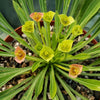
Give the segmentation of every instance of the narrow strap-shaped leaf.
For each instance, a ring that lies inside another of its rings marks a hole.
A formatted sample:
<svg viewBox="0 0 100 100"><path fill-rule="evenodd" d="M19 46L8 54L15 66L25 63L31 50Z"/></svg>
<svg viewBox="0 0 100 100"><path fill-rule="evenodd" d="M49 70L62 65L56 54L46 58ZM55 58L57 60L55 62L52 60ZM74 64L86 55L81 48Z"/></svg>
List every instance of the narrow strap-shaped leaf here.
<svg viewBox="0 0 100 100"><path fill-rule="evenodd" d="M11 50L10 50L6 47L5 47L0 44L0 49L7 52L11 52Z"/></svg>
<svg viewBox="0 0 100 100"><path fill-rule="evenodd" d="M12 91L8 94L10 95L5 95L5 97L0 98L2 100L10 100L17 94L27 87L33 82L31 81L29 82L23 86L17 89L15 90L17 91Z"/></svg>
<svg viewBox="0 0 100 100"><path fill-rule="evenodd" d="M40 6L41 12L46 12L47 10L46 4L46 0L39 0L39 4Z"/></svg>
<svg viewBox="0 0 100 100"><path fill-rule="evenodd" d="M26 0L27 2L28 7L31 13L35 11L34 10L33 0Z"/></svg>
<svg viewBox="0 0 100 100"><path fill-rule="evenodd" d="M19 0L20 5L21 5L24 12L27 18L27 20L30 20L28 9L26 4L25 0Z"/></svg>
<svg viewBox="0 0 100 100"><path fill-rule="evenodd" d="M28 60L37 61L42 61L40 62L45 61L43 59L32 56L30 56L26 55L26 59Z"/></svg>
<svg viewBox="0 0 100 100"><path fill-rule="evenodd" d="M68 10L71 0L64 0L63 3L63 12L65 15L68 11Z"/></svg>
<svg viewBox="0 0 100 100"><path fill-rule="evenodd" d="M57 93L54 98L51 100L59 100L58 95L57 97Z"/></svg>
<svg viewBox="0 0 100 100"><path fill-rule="evenodd" d="M30 47L26 41L25 41L21 38L16 37L17 42L18 41L24 46L28 48L33 51L33 52L37 54L37 51L33 48Z"/></svg>
<svg viewBox="0 0 100 100"><path fill-rule="evenodd" d="M63 94L62 93L57 83L57 94L60 100L64 100Z"/></svg>
<svg viewBox="0 0 100 100"><path fill-rule="evenodd" d="M14 54L12 53L4 52L0 51L0 56L10 57L14 57Z"/></svg>
<svg viewBox="0 0 100 100"><path fill-rule="evenodd" d="M61 75L65 75L64 76L69 78L77 82L78 82L83 85L87 87L92 90L100 91L100 81L98 80L90 79L76 78L72 78L65 72L57 68L57 70L61 73L63 74ZM94 85L94 83L95 83L95 84Z"/></svg>
<svg viewBox="0 0 100 100"><path fill-rule="evenodd" d="M35 88L35 94L38 98L39 95L42 91L43 87L44 79L48 66L47 66L42 70L41 75L40 75Z"/></svg>
<svg viewBox="0 0 100 100"><path fill-rule="evenodd" d="M98 76L96 77L100 76L100 73L91 73L93 74L89 73L81 73L81 75L88 76Z"/></svg>
<svg viewBox="0 0 100 100"><path fill-rule="evenodd" d="M83 100L89 100L89 99L83 96L76 91L70 86L65 82L64 82L69 89L75 94L81 98Z"/></svg>
<svg viewBox="0 0 100 100"><path fill-rule="evenodd" d="M18 3L13 0L13 5L16 12L20 20L21 24L24 24L27 20L27 18L23 10ZM23 16L22 17L22 15L23 15Z"/></svg>
<svg viewBox="0 0 100 100"><path fill-rule="evenodd" d="M0 99L1 97L5 97L5 95L7 95L12 91L14 91L21 86L32 79L32 77L30 77L26 79L20 83L16 85L11 88L7 89L4 91L0 92Z"/></svg>
<svg viewBox="0 0 100 100"><path fill-rule="evenodd" d="M70 16L73 16L78 5L79 1L80 0L73 0L72 3L72 4L70 12Z"/></svg>
<svg viewBox="0 0 100 100"><path fill-rule="evenodd" d="M2 39L0 37L0 43L13 50L14 50L14 47L13 47Z"/></svg>
<svg viewBox="0 0 100 100"><path fill-rule="evenodd" d="M94 67L87 66L83 66L83 71L100 71L100 66Z"/></svg>
<svg viewBox="0 0 100 100"><path fill-rule="evenodd" d="M50 77L50 85L49 89L51 98L53 99L56 94L57 90L57 87L55 78L54 74L54 70L53 66L51 66Z"/></svg>
<svg viewBox="0 0 100 100"><path fill-rule="evenodd" d="M100 0L95 0L97 1L93 0L92 1L91 3L90 1L90 3L84 14L80 20L79 23L83 28L85 25L95 13L99 10L100 6Z"/></svg>
<svg viewBox="0 0 100 100"><path fill-rule="evenodd" d="M77 22L75 22L71 24L68 29L67 33L65 35L64 40L68 38L70 35L72 31L72 29L76 23Z"/></svg>
<svg viewBox="0 0 100 100"><path fill-rule="evenodd" d="M71 54L77 51L92 41L100 32L99 27L98 30L86 41L80 45L79 46L78 45L76 49L73 47L71 52L69 53Z"/></svg>
<svg viewBox="0 0 100 100"><path fill-rule="evenodd" d="M38 62L39 61L35 62L32 66L32 72L36 71L38 68L41 62L40 61Z"/></svg>
<svg viewBox="0 0 100 100"><path fill-rule="evenodd" d="M58 11L56 11L55 18L55 29L54 29L56 36L56 41L59 36L59 32L60 24L60 20L58 16L59 12L58 14Z"/></svg>
<svg viewBox="0 0 100 100"><path fill-rule="evenodd" d="M24 68L18 68L21 69L17 71L16 69L16 73L13 73L9 75L3 76L5 77L0 78L0 88L2 86L14 77L23 73L27 71L31 70L31 67L28 67ZM9 71L9 73L10 73L10 72Z"/></svg>
<svg viewBox="0 0 100 100"><path fill-rule="evenodd" d="M13 34L1 25L0 26L0 30L5 33L9 35L14 38L16 38L14 34Z"/></svg>
<svg viewBox="0 0 100 100"><path fill-rule="evenodd" d="M7 27L15 36L19 37L19 36L11 26L3 16L0 12L0 19L1 23Z"/></svg>
<svg viewBox="0 0 100 100"><path fill-rule="evenodd" d="M92 90L100 91L100 80L91 79L87 79L78 78L74 79L74 80L87 87Z"/></svg>
<svg viewBox="0 0 100 100"><path fill-rule="evenodd" d="M22 100L32 100L32 97L35 86L39 78L40 74L39 74L34 78L32 79L32 83L28 90L25 92L21 99Z"/></svg>
<svg viewBox="0 0 100 100"><path fill-rule="evenodd" d="M83 37L80 41L80 42L84 40L87 36L91 34L92 31L93 33L93 30L98 28L99 26L100 28L100 17L96 22L95 24L94 22L94 24L90 29Z"/></svg>
<svg viewBox="0 0 100 100"><path fill-rule="evenodd" d="M99 59L95 60L95 62L93 62L88 66L92 66L99 65L100 63L100 58L97 58Z"/></svg>
<svg viewBox="0 0 100 100"><path fill-rule="evenodd" d="M73 100L77 100L73 94L72 94L70 90L66 85L64 82L56 72L56 76L61 84L62 84L63 88L64 88L71 98Z"/></svg>
<svg viewBox="0 0 100 100"><path fill-rule="evenodd" d="M48 79L48 75L47 75L45 80L44 91L43 96L43 100L47 100L46 93L47 95L47 89Z"/></svg>
<svg viewBox="0 0 100 100"><path fill-rule="evenodd" d="M63 0L55 0L55 6L56 6L55 10L58 11L59 14L61 12L62 4L63 4Z"/></svg>

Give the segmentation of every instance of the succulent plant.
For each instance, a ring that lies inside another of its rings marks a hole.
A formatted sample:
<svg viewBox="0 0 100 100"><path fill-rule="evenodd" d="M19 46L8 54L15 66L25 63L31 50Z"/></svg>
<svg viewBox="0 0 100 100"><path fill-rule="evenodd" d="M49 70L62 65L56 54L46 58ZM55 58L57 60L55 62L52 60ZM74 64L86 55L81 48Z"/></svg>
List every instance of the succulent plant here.
<svg viewBox="0 0 100 100"><path fill-rule="evenodd" d="M21 48L21 45L16 48L15 48L0 38L0 43L4 45L0 45L0 49L4 51L0 51L0 56L9 57L13 57L17 63L22 64L25 60L29 61L33 61L33 65L22 68L9 68L0 66L0 87L4 86L6 83L15 77L23 74L26 75L32 73L31 75L20 83L15 86L4 91L0 92L0 100L11 100L15 95L19 93L24 89L26 89L25 93L23 95L20 99L21 100L36 100L41 93L43 96L43 100L47 100L47 92L51 93L50 94L50 98L54 100L64 100L64 98L61 90L60 87L63 87L64 89L68 94L72 100L76 100L76 95L80 97L80 98L84 100L88 100L87 98L83 96L71 87L71 84L67 83L65 80L70 79L92 90L99 91L100 91L100 80L92 79L85 79L84 76L100 76L100 68L99 64L100 48L100 43L93 45L89 48L84 50L82 50L82 48L91 42L100 32L100 17L97 21L87 33L83 37L83 30L85 26L96 14L100 8L100 0L56 0L56 7L55 12L53 11L47 11L46 2L46 0L39 0L41 11L42 12L35 12L34 9L33 4L33 0L19 0L18 2L13 0L13 5L17 14L22 25L22 32L26 35L28 42L26 41L16 33L16 32L7 21L0 12L0 25L0 30L6 33L16 40L22 45L26 48L28 48L34 55L32 56L28 55L25 51L25 49ZM92 62L88 64L84 64L84 61L90 60L92 59L96 59L95 62ZM53 19L54 19L53 31L50 30L50 25ZM87 41L85 39L89 34L90 36L91 32L95 32L94 33ZM75 40L81 35L82 36L81 40L76 43L75 44ZM69 8L70 2L71 3L70 10ZM63 8L61 12L62 5L60 5L63 4ZM42 21L43 25L40 24L42 19ZM94 73L95 71L99 73ZM36 72L36 75L33 74ZM92 71L92 73L88 72Z"/></svg>

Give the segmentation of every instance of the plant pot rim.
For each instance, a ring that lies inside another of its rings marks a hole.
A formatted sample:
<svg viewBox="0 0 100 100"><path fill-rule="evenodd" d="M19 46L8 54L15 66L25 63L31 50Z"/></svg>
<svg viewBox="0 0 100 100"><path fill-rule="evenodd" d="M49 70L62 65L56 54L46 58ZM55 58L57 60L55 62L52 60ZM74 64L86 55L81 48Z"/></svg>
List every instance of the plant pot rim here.
<svg viewBox="0 0 100 100"><path fill-rule="evenodd" d="M20 35L24 34L23 33L21 30L22 26L19 26L19 27L15 29L15 33L16 32ZM8 42L12 42L13 40L13 38L12 37L8 35L4 40L4 41ZM94 44L97 44L98 43L94 38L91 42ZM55 23L54 19L50 24L51 26L54 25L54 21ZM85 35L87 33L84 29L83 31L83 35ZM43 26L43 21L40 21L40 25ZM90 35L87 37L90 38L92 36Z"/></svg>

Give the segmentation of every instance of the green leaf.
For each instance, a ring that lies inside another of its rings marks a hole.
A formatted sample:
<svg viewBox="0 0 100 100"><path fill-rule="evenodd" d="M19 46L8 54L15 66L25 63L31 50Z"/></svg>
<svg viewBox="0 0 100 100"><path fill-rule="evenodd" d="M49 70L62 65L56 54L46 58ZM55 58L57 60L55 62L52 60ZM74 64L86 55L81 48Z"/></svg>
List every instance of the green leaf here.
<svg viewBox="0 0 100 100"><path fill-rule="evenodd" d="M11 50L10 50L6 47L5 47L0 44L0 49L7 52L11 52Z"/></svg>
<svg viewBox="0 0 100 100"><path fill-rule="evenodd" d="M35 62L32 66L32 72L36 71L38 68L41 62L37 62L39 61Z"/></svg>
<svg viewBox="0 0 100 100"><path fill-rule="evenodd" d="M92 0L88 6L82 17L79 22L79 24L83 27L84 27L86 23L90 20L95 13L99 10L100 6L100 0Z"/></svg>
<svg viewBox="0 0 100 100"><path fill-rule="evenodd" d="M27 20L27 18L25 14L23 9L22 9L18 3L13 0L13 5L16 12L20 20L21 24L24 24ZM22 15L23 15L23 16L22 17Z"/></svg>
<svg viewBox="0 0 100 100"><path fill-rule="evenodd" d="M71 0L64 0L63 3L63 12L65 15L68 11L68 10ZM62 1L63 0L61 0L61 1Z"/></svg>
<svg viewBox="0 0 100 100"><path fill-rule="evenodd" d="M70 86L65 82L64 82L66 85L74 94L78 96L83 100L87 100L89 99L80 94Z"/></svg>
<svg viewBox="0 0 100 100"><path fill-rule="evenodd" d="M53 66L51 66L50 77L50 85L49 89L51 98L53 99L56 94L57 90L56 80L55 79Z"/></svg>
<svg viewBox="0 0 100 100"><path fill-rule="evenodd" d="M11 26L3 16L0 12L0 22L10 30L15 36L20 37ZM3 28L4 28L4 27L3 26Z"/></svg>
<svg viewBox="0 0 100 100"><path fill-rule="evenodd" d="M48 79L48 75L47 75L45 80L44 91L43 96L43 100L47 100L46 97L47 91Z"/></svg>
<svg viewBox="0 0 100 100"><path fill-rule="evenodd" d="M91 58L90 54L86 53L81 53L76 55L75 54L74 59L83 60Z"/></svg>
<svg viewBox="0 0 100 100"><path fill-rule="evenodd" d="M73 94L72 94L70 90L66 85L63 80L62 80L58 74L56 74L56 78L57 77L59 81L62 85L66 92L68 93L72 100L77 100Z"/></svg>
<svg viewBox="0 0 100 100"><path fill-rule="evenodd" d="M43 87L44 79L48 66L46 66L42 71L40 76L39 77L39 78L36 84L35 90L35 94L38 98L39 95L42 91Z"/></svg>
<svg viewBox="0 0 100 100"><path fill-rule="evenodd" d="M1 70L0 75L0 88L2 86L14 77L23 73L31 69L31 67L27 67L25 68L19 68L15 70L17 71L10 70L12 71L7 72L6 71L4 72L3 70L3 74ZM1 67L0 69L2 69ZM6 68L5 67L5 69L6 69ZM11 69L12 69L12 68L11 67Z"/></svg>
<svg viewBox="0 0 100 100"><path fill-rule="evenodd" d="M92 90L99 91L100 91L100 80L88 79L77 78L75 79L74 80L87 87Z"/></svg>
<svg viewBox="0 0 100 100"><path fill-rule="evenodd" d="M63 94L62 93L57 83L57 94L60 100L64 100Z"/></svg>
<svg viewBox="0 0 100 100"><path fill-rule="evenodd" d="M4 52L0 51L0 56L10 57L14 57L14 54L12 53Z"/></svg>
<svg viewBox="0 0 100 100"><path fill-rule="evenodd" d="M87 87L92 90L100 91L100 80L89 79L77 78L72 78L65 72L57 68L57 70L61 73L63 74L61 75L65 75L64 76L69 78L77 82L78 82L83 85Z"/></svg>
<svg viewBox="0 0 100 100"><path fill-rule="evenodd" d="M28 89L24 94L21 99L22 100L32 100L32 97L35 86L39 78L40 74L40 72L36 77L32 79L32 83L30 87Z"/></svg>
<svg viewBox="0 0 100 100"><path fill-rule="evenodd" d="M32 81L29 82L25 85L21 87L16 89L13 91L13 90L8 92L8 93L3 95L3 96L0 97L0 100L10 100L17 94L30 85Z"/></svg>
<svg viewBox="0 0 100 100"><path fill-rule="evenodd" d="M59 100L58 96L56 94L55 97L51 100Z"/></svg>
<svg viewBox="0 0 100 100"><path fill-rule="evenodd" d="M27 3L29 9L32 14L34 11L33 0L28 0Z"/></svg>
<svg viewBox="0 0 100 100"><path fill-rule="evenodd" d="M26 17L27 17L27 20L30 20L28 9L26 4L25 0L19 0L19 2L24 12Z"/></svg>
<svg viewBox="0 0 100 100"><path fill-rule="evenodd" d="M23 38L18 38L16 37L17 42L18 41L24 46L28 48L33 51L33 52L37 54L36 50L35 49L30 47L27 42L22 39Z"/></svg>
<svg viewBox="0 0 100 100"><path fill-rule="evenodd" d="M39 62L45 61L43 59L32 56L30 56L26 55L26 59L28 60L37 61L41 61Z"/></svg>
<svg viewBox="0 0 100 100"><path fill-rule="evenodd" d="M0 92L0 98L5 98L6 95L11 95L12 90L14 93L15 91L16 90L27 82L31 80L33 78L31 77L29 78L28 78L23 81L19 84L16 85L11 88L7 89L4 91Z"/></svg>
<svg viewBox="0 0 100 100"><path fill-rule="evenodd" d="M0 43L1 43L7 47L13 50L14 50L14 47L13 47L2 39L1 37L0 39Z"/></svg>

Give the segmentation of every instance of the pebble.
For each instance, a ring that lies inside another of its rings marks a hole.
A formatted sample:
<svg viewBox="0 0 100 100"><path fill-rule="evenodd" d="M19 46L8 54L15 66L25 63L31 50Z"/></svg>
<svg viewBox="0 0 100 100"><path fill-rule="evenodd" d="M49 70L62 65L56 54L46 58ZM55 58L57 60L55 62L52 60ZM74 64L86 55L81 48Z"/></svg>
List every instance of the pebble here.
<svg viewBox="0 0 100 100"><path fill-rule="evenodd" d="M55 27L51 26L50 27L50 31L53 31L53 28Z"/></svg>
<svg viewBox="0 0 100 100"><path fill-rule="evenodd" d="M50 94L51 93L47 93L48 99L51 99Z"/></svg>
<svg viewBox="0 0 100 100"><path fill-rule="evenodd" d="M86 42L89 38L87 38L89 37L85 38Z"/></svg>
<svg viewBox="0 0 100 100"><path fill-rule="evenodd" d="M31 56L32 56L32 53L29 52L28 55Z"/></svg>
<svg viewBox="0 0 100 100"><path fill-rule="evenodd" d="M25 34L21 34L23 35L21 36L25 38L27 36Z"/></svg>
<svg viewBox="0 0 100 100"><path fill-rule="evenodd" d="M0 64L0 67L4 67L4 64Z"/></svg>
<svg viewBox="0 0 100 100"><path fill-rule="evenodd" d="M100 79L100 76L97 78Z"/></svg>
<svg viewBox="0 0 100 100"><path fill-rule="evenodd" d="M86 76L84 77L87 79L90 77Z"/></svg>
<svg viewBox="0 0 100 100"><path fill-rule="evenodd" d="M92 96L92 94L89 94L88 96L89 100L95 100L95 98L96 97Z"/></svg>
<svg viewBox="0 0 100 100"><path fill-rule="evenodd" d="M5 87L3 87L2 90L3 91L7 88Z"/></svg>

